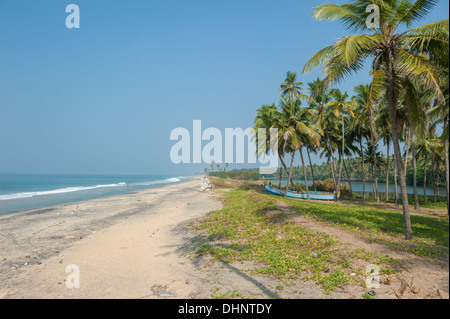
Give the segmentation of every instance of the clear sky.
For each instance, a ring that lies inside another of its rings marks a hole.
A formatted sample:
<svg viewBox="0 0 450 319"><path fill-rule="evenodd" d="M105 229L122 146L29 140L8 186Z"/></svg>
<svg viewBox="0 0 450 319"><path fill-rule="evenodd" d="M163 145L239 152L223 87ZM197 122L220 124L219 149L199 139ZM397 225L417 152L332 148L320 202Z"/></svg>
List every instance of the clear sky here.
<svg viewBox="0 0 450 319"><path fill-rule="evenodd" d="M177 127L192 129L192 120L202 120L203 127L231 128L252 126L256 108L279 101L278 87L288 71L301 72L304 65L313 54L347 33L339 23L318 22L311 18L312 6L327 2L323 0L205 0L133 1L79 0L60 1L50 0L0 0L0 173L139 174L175 174L184 175L202 172L204 166L177 166L171 163L169 153L174 142L170 141L170 132ZM66 4L77 3L81 12L81 29L66 29ZM449 2L442 0L423 23L448 18ZM365 72L342 83L341 89L351 91L356 84L369 81ZM321 75L318 71L299 78L305 83Z"/></svg>

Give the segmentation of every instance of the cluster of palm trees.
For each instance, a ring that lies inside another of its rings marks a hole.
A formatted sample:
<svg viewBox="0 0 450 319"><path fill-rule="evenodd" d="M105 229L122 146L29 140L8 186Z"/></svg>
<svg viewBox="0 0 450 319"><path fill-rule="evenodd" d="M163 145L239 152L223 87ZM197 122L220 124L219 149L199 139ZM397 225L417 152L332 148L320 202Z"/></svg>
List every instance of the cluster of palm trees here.
<svg viewBox="0 0 450 319"><path fill-rule="evenodd" d="M448 145L449 115L448 91L449 83L449 19L413 28L411 26L426 15L437 4L437 0L352 0L342 6L329 3L313 8L313 15L317 20L341 21L351 33L360 31L365 33L345 36L315 54L304 67L303 74L321 66L325 77L308 83L305 88L295 72L288 72L286 79L280 86L281 97L279 105L265 105L258 109L254 124L255 128L277 128L279 133L277 150L282 167L288 175L287 189L292 182L291 175L295 154L299 153L303 165L307 197L309 192L303 153L305 148L309 157L310 152L320 152L329 159L335 191L339 190L346 156L356 153L363 159L363 141L368 143L367 152L369 162L362 161L361 165L369 164L372 168L372 179L377 200L380 200L377 177L378 159L382 156L377 150L377 143L382 139L386 145L393 145L395 181L399 181L405 226L405 236L407 240L412 239L412 233L406 185L406 167L411 163L415 172L418 160L433 162L433 170L437 169L441 163L445 162L447 193L449 185ZM351 96L332 86L363 68L366 61L371 63L371 83L357 86ZM377 4L380 14L380 23L378 28L368 28L366 8L368 4ZM284 159L286 153L291 155L289 169ZM417 188L415 186L415 205L418 210ZM399 144L403 141L406 146L404 155Z"/></svg>

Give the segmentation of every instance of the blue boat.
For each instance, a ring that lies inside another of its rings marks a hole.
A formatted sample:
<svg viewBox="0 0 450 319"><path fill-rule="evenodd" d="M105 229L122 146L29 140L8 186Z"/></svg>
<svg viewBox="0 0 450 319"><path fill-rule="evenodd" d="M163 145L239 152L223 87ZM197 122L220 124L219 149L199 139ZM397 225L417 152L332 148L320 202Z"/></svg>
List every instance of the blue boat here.
<svg viewBox="0 0 450 319"><path fill-rule="evenodd" d="M330 201L340 197L340 192L336 193L336 192L332 193L326 192L319 192L309 191L309 198L312 200L326 200ZM284 196L286 194L286 190L281 189L274 186L270 183L266 181L264 177L263 178L264 186L267 193L274 195L280 196ZM288 190L286 197L290 198L299 199L307 199L307 194L303 191L296 191Z"/></svg>

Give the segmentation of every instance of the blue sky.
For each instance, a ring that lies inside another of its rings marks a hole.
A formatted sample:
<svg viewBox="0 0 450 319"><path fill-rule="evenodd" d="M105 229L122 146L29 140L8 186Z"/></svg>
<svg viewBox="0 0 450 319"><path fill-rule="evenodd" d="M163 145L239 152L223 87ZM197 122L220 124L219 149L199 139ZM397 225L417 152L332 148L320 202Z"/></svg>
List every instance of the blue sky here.
<svg viewBox="0 0 450 319"><path fill-rule="evenodd" d="M62 1L46 0L0 0L0 173L138 174L172 174L185 175L204 171L201 166L185 165L177 166L171 163L169 153L174 142L169 140L170 133L176 126L191 129L193 120L202 120L203 128L251 127L257 107L279 101L278 85L284 80L287 71L300 71L313 54L346 33L341 24L314 21L311 16L311 8L326 1L260 0L127 1L83 0ZM65 8L70 2L79 5L81 13L81 29L67 29ZM449 1L442 1L423 23L448 18ZM341 89L350 91L357 84L368 81L367 72L342 83ZM321 75L317 71L299 78L305 83Z"/></svg>

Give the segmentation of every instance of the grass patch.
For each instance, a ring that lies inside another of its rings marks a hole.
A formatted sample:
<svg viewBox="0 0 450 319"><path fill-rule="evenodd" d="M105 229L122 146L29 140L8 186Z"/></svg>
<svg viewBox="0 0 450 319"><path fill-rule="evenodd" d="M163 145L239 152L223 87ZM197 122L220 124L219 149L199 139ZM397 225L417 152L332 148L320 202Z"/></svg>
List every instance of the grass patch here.
<svg viewBox="0 0 450 319"><path fill-rule="evenodd" d="M425 203L423 195L418 195L418 199L420 208L441 209L447 211L447 203L446 199L442 197L438 197L437 201L434 201L433 196L427 196L427 200ZM373 195L368 193L365 201L362 200L362 192L353 192L354 198L349 197L351 196L342 196L342 199L345 199L346 201L350 201L362 203L365 202L376 203L376 199L372 197ZM410 206L414 206L414 196L410 194L408 196L408 202ZM395 200L391 193L389 199L386 203L395 204ZM381 192L380 197L381 203L385 202L385 193ZM399 203L401 207L401 198L399 193Z"/></svg>
<svg viewBox="0 0 450 319"><path fill-rule="evenodd" d="M405 232L403 214L399 212L370 207L366 207L358 205L341 205L337 204L300 201L289 199L284 199L298 212L313 218L318 221L325 221L332 224L342 226L348 229L358 232L374 242L385 244L393 248L399 248L416 254L420 256L435 258L445 257L448 253L449 241L449 223L448 219L437 218L415 215L411 215L411 222L414 239L408 243L403 240Z"/></svg>
<svg viewBox="0 0 450 319"><path fill-rule="evenodd" d="M325 233L314 231L305 226L289 222L290 216L279 211L274 203L280 199L264 194L259 194L244 188L234 188L223 195L224 208L210 213L195 225L196 229L207 233L209 237L197 242L196 256L208 254L213 258L228 263L240 261L253 261L257 266L250 271L256 274L273 276L283 280L301 279L305 281L312 281L321 286L325 294L350 284L365 284L356 276L350 276L351 273L363 274L365 270L361 265L376 261L378 266L384 271L390 273L397 271L399 263L391 257L372 254L362 251L347 250L336 239ZM293 206L300 209L296 204L289 202Z"/></svg>

